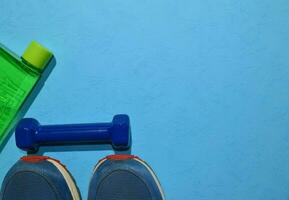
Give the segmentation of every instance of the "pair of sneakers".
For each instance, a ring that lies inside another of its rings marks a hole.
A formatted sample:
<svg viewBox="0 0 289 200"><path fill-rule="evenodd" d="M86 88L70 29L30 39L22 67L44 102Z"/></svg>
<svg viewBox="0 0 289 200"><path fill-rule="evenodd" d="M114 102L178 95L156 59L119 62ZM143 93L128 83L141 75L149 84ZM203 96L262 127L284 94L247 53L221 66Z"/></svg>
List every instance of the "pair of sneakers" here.
<svg viewBox="0 0 289 200"><path fill-rule="evenodd" d="M81 196L73 178L65 166L55 159L45 156L25 156L20 159L8 172L2 184L0 196L0 200L80 200ZM129 155L111 155L100 160L95 167L93 171L93 175L90 181L88 193L88 200L165 200L164 193L158 180L153 171L146 162L135 156Z"/></svg>

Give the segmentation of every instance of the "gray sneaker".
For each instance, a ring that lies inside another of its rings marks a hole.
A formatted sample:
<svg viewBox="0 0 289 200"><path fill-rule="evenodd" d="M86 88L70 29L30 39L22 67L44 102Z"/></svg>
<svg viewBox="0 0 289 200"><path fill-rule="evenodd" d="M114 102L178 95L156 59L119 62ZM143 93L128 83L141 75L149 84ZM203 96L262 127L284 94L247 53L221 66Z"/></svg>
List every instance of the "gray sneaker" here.
<svg viewBox="0 0 289 200"><path fill-rule="evenodd" d="M100 160L94 169L93 176L90 183L88 195L88 200L165 200L165 196L161 186L156 176L153 171L149 166L149 165L139 158L135 156L129 155L112 155Z"/></svg>
<svg viewBox="0 0 289 200"><path fill-rule="evenodd" d="M80 200L81 198L79 192L73 179L66 168L58 161L54 159L44 156L25 156L20 159L9 171L6 176L2 184L0 196L0 200Z"/></svg>

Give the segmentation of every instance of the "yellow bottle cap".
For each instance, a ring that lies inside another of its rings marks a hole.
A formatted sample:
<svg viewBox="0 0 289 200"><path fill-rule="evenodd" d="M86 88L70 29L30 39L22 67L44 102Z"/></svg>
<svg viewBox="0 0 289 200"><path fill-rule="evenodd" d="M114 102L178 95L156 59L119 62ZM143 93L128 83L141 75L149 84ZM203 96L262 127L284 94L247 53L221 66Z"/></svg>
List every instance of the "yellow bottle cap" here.
<svg viewBox="0 0 289 200"><path fill-rule="evenodd" d="M28 47L26 49L22 56L23 59L30 64L36 68L40 70L43 70L46 66L50 59L52 58L53 54L47 49L35 41L32 41Z"/></svg>

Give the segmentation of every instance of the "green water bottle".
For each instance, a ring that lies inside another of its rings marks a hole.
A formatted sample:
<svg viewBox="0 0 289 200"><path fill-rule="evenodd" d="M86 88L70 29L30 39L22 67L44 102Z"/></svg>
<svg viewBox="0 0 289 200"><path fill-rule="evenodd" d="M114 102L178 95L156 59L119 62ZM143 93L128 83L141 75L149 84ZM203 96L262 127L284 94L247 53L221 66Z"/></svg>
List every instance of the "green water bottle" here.
<svg viewBox="0 0 289 200"><path fill-rule="evenodd" d="M5 47L1 45L0 48L0 148L9 134L17 121L17 117L25 103L40 79L42 74L45 70L45 69L49 64L53 57L53 54L48 50L35 41L33 41L27 48L21 57L19 57Z"/></svg>

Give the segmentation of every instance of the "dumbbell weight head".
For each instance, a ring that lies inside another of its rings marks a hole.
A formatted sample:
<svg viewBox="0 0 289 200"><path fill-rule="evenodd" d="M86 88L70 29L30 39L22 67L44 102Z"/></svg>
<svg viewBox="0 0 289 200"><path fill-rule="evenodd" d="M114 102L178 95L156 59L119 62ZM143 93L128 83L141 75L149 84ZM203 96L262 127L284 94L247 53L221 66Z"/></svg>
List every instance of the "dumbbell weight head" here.
<svg viewBox="0 0 289 200"><path fill-rule="evenodd" d="M112 123L111 140L113 148L118 150L127 149L130 147L131 139L130 123L129 118L127 115L117 115L113 117Z"/></svg>
<svg viewBox="0 0 289 200"><path fill-rule="evenodd" d="M16 133L15 135L16 139L16 143L17 147L23 150L28 151L38 151L39 146L37 142L36 137L37 132L40 125L38 121L32 118L24 118L26 119L22 119L18 124L15 131Z"/></svg>

